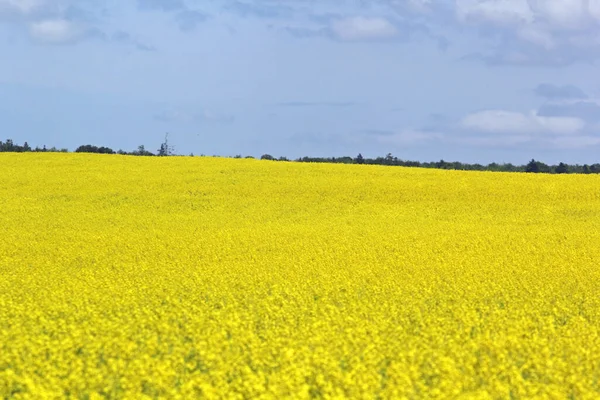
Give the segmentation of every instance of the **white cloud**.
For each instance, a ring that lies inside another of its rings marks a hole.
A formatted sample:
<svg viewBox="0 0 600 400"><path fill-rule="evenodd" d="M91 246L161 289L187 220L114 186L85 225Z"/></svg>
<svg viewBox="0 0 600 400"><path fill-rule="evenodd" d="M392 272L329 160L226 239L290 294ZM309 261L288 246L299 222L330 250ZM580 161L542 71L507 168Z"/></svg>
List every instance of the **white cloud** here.
<svg viewBox="0 0 600 400"><path fill-rule="evenodd" d="M398 33L397 28L387 20L383 18L374 18L362 17L353 17L336 20L332 24L331 29L335 36L342 40L353 41L358 40L381 39L395 37Z"/></svg>
<svg viewBox="0 0 600 400"><path fill-rule="evenodd" d="M533 112L529 117L533 124L533 127L538 127L538 133L548 133L560 135L567 135L574 134L584 129L585 123L582 119L573 117L567 117L539 116Z"/></svg>
<svg viewBox="0 0 600 400"><path fill-rule="evenodd" d="M461 122L461 126L465 129L487 133L523 134L523 135L534 134L572 135L581 131L585 125L584 121L579 118L569 117L562 117L540 116L533 112L526 114L502 110L486 110L467 115Z"/></svg>
<svg viewBox="0 0 600 400"><path fill-rule="evenodd" d="M458 20L465 22L480 23L494 23L500 25L517 25L544 24L549 30L566 29L580 30L585 27L586 23L595 20L600 22L600 0L456 0L456 13Z"/></svg>
<svg viewBox="0 0 600 400"><path fill-rule="evenodd" d="M18 12L22 14L29 14L34 11L42 5L43 1L41 0L0 0L0 11Z"/></svg>
<svg viewBox="0 0 600 400"><path fill-rule="evenodd" d="M530 0L529 3L533 12L537 14L538 19L544 20L555 29L580 29L587 19L592 17L588 5L589 0L552 0L536 1Z"/></svg>
<svg viewBox="0 0 600 400"><path fill-rule="evenodd" d="M477 23L482 22L493 23L503 25L513 25L534 22L534 16L527 0L456 0L456 13L457 17L460 21Z"/></svg>
<svg viewBox="0 0 600 400"><path fill-rule="evenodd" d="M94 26L94 21L98 21L101 5L95 2L68 0L0 0L0 23L6 22L13 26L24 27L18 31L28 33L31 40L42 44L70 44L75 43L82 39L94 37L99 38L105 38L105 34L98 27Z"/></svg>
<svg viewBox="0 0 600 400"><path fill-rule="evenodd" d="M589 0L588 4L588 8L590 15L593 19L598 20L600 21L600 0Z"/></svg>
<svg viewBox="0 0 600 400"><path fill-rule="evenodd" d="M551 34L543 29L541 29L532 25L521 27L517 32L518 36L525 41L538 46L545 48L546 50L550 50L556 46L556 42Z"/></svg>
<svg viewBox="0 0 600 400"><path fill-rule="evenodd" d="M456 0L455 5L456 20L460 23L477 27L499 35L502 39L501 44L489 55L482 57L494 63L523 64L545 64L564 65L580 60L592 60L600 57L600 0ZM515 51L522 53L526 57L514 57Z"/></svg>
<svg viewBox="0 0 600 400"><path fill-rule="evenodd" d="M30 34L32 38L40 42L50 44L58 44L70 42L78 38L83 32L78 26L71 22L63 19L54 19L50 20L46 20L30 23Z"/></svg>

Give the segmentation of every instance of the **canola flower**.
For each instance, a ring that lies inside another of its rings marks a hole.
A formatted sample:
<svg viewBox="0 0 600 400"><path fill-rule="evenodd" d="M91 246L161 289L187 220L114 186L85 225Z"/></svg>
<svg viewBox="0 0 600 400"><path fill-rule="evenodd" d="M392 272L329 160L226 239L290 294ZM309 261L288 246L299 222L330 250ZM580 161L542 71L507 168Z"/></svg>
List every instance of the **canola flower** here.
<svg viewBox="0 0 600 400"><path fill-rule="evenodd" d="M199 157L160 158L74 154L0 154L0 397L10 399L196 399L352 398L363 399L586 399L600 398L600 268L600 175L541 175L448 171L375 166L308 164Z"/></svg>

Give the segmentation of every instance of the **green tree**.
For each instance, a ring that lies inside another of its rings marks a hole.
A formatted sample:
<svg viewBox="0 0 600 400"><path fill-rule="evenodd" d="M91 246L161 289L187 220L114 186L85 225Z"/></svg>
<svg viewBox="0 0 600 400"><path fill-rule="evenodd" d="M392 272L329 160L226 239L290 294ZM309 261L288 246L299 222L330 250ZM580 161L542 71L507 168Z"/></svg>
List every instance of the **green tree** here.
<svg viewBox="0 0 600 400"><path fill-rule="evenodd" d="M144 156L154 156L154 153L150 152L151 151L146 150L144 145L139 145L137 151L135 151L132 153L133 155Z"/></svg>
<svg viewBox="0 0 600 400"><path fill-rule="evenodd" d="M555 169L555 173L560 174L568 173L568 169L567 165L562 162L560 162L558 166Z"/></svg>
<svg viewBox="0 0 600 400"><path fill-rule="evenodd" d="M540 172L538 163L533 159L527 164L525 171L525 172L530 173L536 173Z"/></svg>
<svg viewBox="0 0 600 400"><path fill-rule="evenodd" d="M87 144L89 145L82 145L78 147L75 151L75 152L80 153L78 152L90 153L111 154L115 154L114 150L110 148L102 146L100 147ZM49 150L49 151L53 152L55 151L59 151L54 147ZM43 151L47 151L45 145Z"/></svg>
<svg viewBox="0 0 600 400"><path fill-rule="evenodd" d="M393 157L392 153L387 153L384 160L384 164L388 165L392 165L394 161L394 157Z"/></svg>

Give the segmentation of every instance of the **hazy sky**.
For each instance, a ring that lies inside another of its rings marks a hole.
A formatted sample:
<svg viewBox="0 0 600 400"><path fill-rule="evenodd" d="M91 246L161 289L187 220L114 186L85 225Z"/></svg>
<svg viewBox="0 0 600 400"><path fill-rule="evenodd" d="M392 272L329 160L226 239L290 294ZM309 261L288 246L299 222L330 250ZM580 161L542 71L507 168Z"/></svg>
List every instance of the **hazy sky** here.
<svg viewBox="0 0 600 400"><path fill-rule="evenodd" d="M427 161L506 162L524 163L533 157L551 163L560 161L586 163L600 162L600 70L596 64L600 56L600 0L220 0L106 0L0 0L0 139L12 138L17 143L74 148L81 144L92 144L133 151L141 143L155 152L167 131L178 154L236 155L313 156L383 156L389 152L402 159Z"/></svg>

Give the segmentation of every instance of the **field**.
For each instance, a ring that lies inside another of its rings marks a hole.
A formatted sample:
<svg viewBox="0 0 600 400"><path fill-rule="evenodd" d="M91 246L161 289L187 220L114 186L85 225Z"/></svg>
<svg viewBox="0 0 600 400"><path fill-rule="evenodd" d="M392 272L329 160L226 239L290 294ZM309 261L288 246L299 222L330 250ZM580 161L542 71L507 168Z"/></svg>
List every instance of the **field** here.
<svg viewBox="0 0 600 400"><path fill-rule="evenodd" d="M134 157L129 155L31 154L0 154L0 398L28 399L175 398L281 399L286 398L445 399L600 398L600 176L518 174L448 171L376 166L309 164L202 157Z"/></svg>

